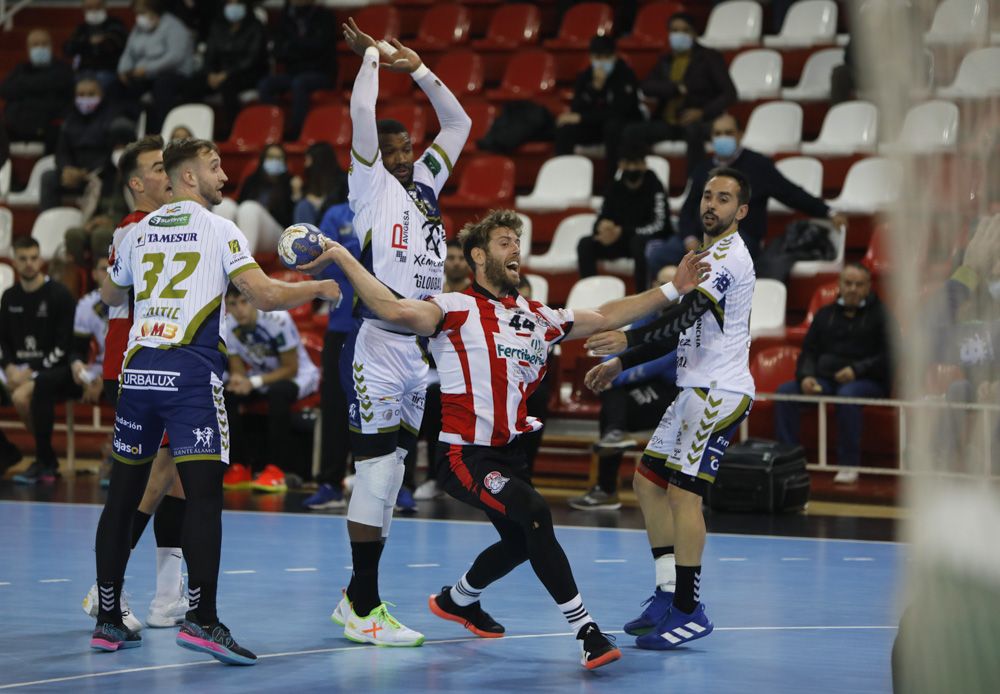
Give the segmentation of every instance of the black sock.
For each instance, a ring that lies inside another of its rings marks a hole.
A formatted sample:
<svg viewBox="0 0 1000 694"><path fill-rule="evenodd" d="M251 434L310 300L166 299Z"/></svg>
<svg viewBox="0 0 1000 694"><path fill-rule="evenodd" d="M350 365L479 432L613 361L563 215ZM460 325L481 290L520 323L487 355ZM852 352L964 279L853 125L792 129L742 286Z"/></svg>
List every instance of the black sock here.
<svg viewBox="0 0 1000 694"><path fill-rule="evenodd" d="M662 556L666 555L675 554L674 546L669 546L655 547L651 548L651 549L654 560Z"/></svg>
<svg viewBox="0 0 1000 694"><path fill-rule="evenodd" d="M122 624L122 615L120 607L120 600L123 584L122 580L114 581L98 581L98 614L97 619L99 623Z"/></svg>
<svg viewBox="0 0 1000 694"><path fill-rule="evenodd" d="M378 587L378 567L384 544L381 540L372 542L351 542L353 565L352 577L346 592L348 599L352 604L355 614L362 617L367 615L381 603Z"/></svg>
<svg viewBox="0 0 1000 694"><path fill-rule="evenodd" d="M619 471L621 463L621 454L616 455L599 458L598 479L598 484L603 491L610 495L617 493Z"/></svg>
<svg viewBox="0 0 1000 694"><path fill-rule="evenodd" d="M689 614L694 612L700 600L700 582L701 566L688 566L676 565L677 578L676 589L672 604L682 612Z"/></svg>
<svg viewBox="0 0 1000 694"><path fill-rule="evenodd" d="M132 520L132 531L131 548L134 549L138 543L152 516L137 509Z"/></svg>
<svg viewBox="0 0 1000 694"><path fill-rule="evenodd" d="M154 518L154 531L157 547L182 547L182 533L185 510L185 500L170 496L165 496L156 511Z"/></svg>
<svg viewBox="0 0 1000 694"><path fill-rule="evenodd" d="M216 606L217 582L206 582L198 583L191 581L188 586L189 609L194 611L198 620L202 625L213 624L219 621Z"/></svg>

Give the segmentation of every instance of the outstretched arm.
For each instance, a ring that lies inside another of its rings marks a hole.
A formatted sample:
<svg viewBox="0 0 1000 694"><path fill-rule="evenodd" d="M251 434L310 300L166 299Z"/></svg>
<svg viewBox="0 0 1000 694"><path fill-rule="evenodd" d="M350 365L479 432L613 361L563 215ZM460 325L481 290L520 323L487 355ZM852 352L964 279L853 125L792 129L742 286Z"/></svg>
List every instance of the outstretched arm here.
<svg viewBox="0 0 1000 694"><path fill-rule="evenodd" d="M375 161L379 152L375 110L378 92L378 74L380 54L376 41L358 28L352 17L343 26L345 40L355 53L363 57L353 86L350 103L350 111L352 123L352 148L355 158L371 167Z"/></svg>
<svg viewBox="0 0 1000 694"><path fill-rule="evenodd" d="M271 279L258 267L254 266L232 277L233 282L250 303L260 310L269 311L291 309L311 301L315 298L336 302L341 298L339 286L332 280L308 281L292 283Z"/></svg>

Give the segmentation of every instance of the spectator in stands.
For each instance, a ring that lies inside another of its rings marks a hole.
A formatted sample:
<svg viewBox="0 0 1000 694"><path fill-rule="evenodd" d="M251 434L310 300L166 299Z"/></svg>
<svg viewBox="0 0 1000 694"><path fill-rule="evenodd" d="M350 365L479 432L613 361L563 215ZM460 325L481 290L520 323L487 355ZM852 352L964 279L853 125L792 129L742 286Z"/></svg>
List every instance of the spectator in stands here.
<svg viewBox="0 0 1000 694"><path fill-rule="evenodd" d="M319 6L312 0L288 0L281 14L273 39L273 59L284 71L264 77L258 86L261 102L275 104L281 94L290 91L292 103L290 119L286 126L285 140L291 141L297 138L309 109L311 93L316 90L333 87L336 74L336 40L338 28L334 15L327 9Z"/></svg>
<svg viewBox="0 0 1000 694"><path fill-rule="evenodd" d="M602 259L632 258L635 262L634 277L637 291L644 289L648 282L646 255L647 244L653 239L666 240L672 250L676 245L678 262L684 253L682 244L674 242L667 201L662 182L647 168L645 160L647 148L643 143L632 141L623 146L620 165L621 177L611 181L606 192L602 208L595 223L593 236L583 237L578 244L578 261L581 278L597 275L597 260Z"/></svg>
<svg viewBox="0 0 1000 694"><path fill-rule="evenodd" d="M202 69L192 77L190 97L198 101L207 95L218 94L222 97L223 107L217 129L220 139L225 139L241 106L239 96L241 92L254 89L266 70L266 43L265 28L255 16L245 0L227 0L222 9L223 15L212 24L207 43L207 48Z"/></svg>
<svg viewBox="0 0 1000 694"><path fill-rule="evenodd" d="M37 459L28 469L15 477L15 481L22 484L52 483L58 473L58 462L52 443L55 402L81 397L82 391L73 379L69 364L69 358L73 348L73 327L76 303L68 289L43 273L38 241L24 235L13 241L14 263L19 281L4 292L0 301L0 365L4 370L7 388L19 417L34 437Z"/></svg>
<svg viewBox="0 0 1000 694"><path fill-rule="evenodd" d="M139 99L148 92L153 102L147 111L147 132L160 132L166 115L176 102L183 86L194 69L194 40L192 31L173 15L163 10L162 0L134 0L135 26L130 34L118 65L118 79L113 99L121 102L131 117L137 120L140 110Z"/></svg>
<svg viewBox="0 0 1000 694"><path fill-rule="evenodd" d="M207 40L212 25L221 13L225 0L165 0L163 7L165 11L170 13L177 18L193 32L197 42L201 43Z"/></svg>
<svg viewBox="0 0 1000 694"><path fill-rule="evenodd" d="M281 145L273 144L265 147L260 156L258 166L243 183L238 200L239 204L236 215L236 223L252 241L256 238L256 248L271 251L277 248L277 242L282 230L291 224L294 203L290 176L287 167L285 151Z"/></svg>
<svg viewBox="0 0 1000 694"><path fill-rule="evenodd" d="M304 160L305 169L303 178L297 176L292 179L293 197L299 198L293 210L293 222L317 225L328 208L347 201L347 184L346 175L339 165L333 148L328 142L316 142L307 148Z"/></svg>
<svg viewBox="0 0 1000 694"><path fill-rule="evenodd" d="M650 145L663 140L684 140L687 145L688 170L704 157L704 141L712 120L727 110L738 98L722 53L696 42L697 34L693 17L686 12L677 12L669 20L669 37L671 52L661 57L649 75L641 84L643 95L657 100L650 121L629 126L624 133L624 140L637 139Z"/></svg>
<svg viewBox="0 0 1000 694"><path fill-rule="evenodd" d="M38 141L46 143L46 152L52 152L55 148L58 136L57 120L63 117L72 105L74 77L70 65L53 59L52 43L50 33L43 29L34 29L27 35L27 51L29 60L16 65L0 86L0 99L4 99L7 133L10 141Z"/></svg>
<svg viewBox="0 0 1000 694"><path fill-rule="evenodd" d="M291 449L291 409L295 402L316 392L320 382L320 373L306 351L291 315L286 311L259 312L232 284L226 293L226 343L229 354L229 374L225 397L233 447L233 460L224 477L224 487L228 489L252 489L267 492L283 492L287 490L284 472L277 462L286 460ZM267 431L267 447L253 452L248 450L242 407L256 402L266 403Z"/></svg>
<svg viewBox="0 0 1000 694"><path fill-rule="evenodd" d="M559 115L556 121L555 150L556 155L573 154L576 144L604 144L608 171L612 173L617 170L618 146L622 132L628 124L643 120L638 103L638 85L636 75L624 61L617 58L615 51L615 39L610 36L597 35L589 42L590 66L577 75L570 110Z"/></svg>
<svg viewBox="0 0 1000 694"><path fill-rule="evenodd" d="M699 218L700 194L712 169L721 166L731 167L744 173L750 182L752 192L747 216L740 224L740 233L754 258L758 254L767 232L767 200L773 198L793 209L813 217L829 218L838 226L846 227L847 217L831 208L822 200L811 195L783 176L768 156L741 146L742 132L736 118L730 114L723 114L712 122L712 136L713 156L702 161L690 174L690 192L681 209L678 226L680 235L685 238L698 235L702 226Z"/></svg>
<svg viewBox="0 0 1000 694"><path fill-rule="evenodd" d="M892 385L891 352L896 332L894 324L885 307L871 290L871 276L868 269L857 263L848 263L840 275L840 295L837 301L818 310L804 340L796 371L796 378L779 386L778 394L830 395L853 398L874 398L887 397ZM857 482L863 419L861 405L836 405L837 429L837 464L845 468L835 476L834 482L849 484ZM775 402L776 437L783 443L799 443L799 403Z"/></svg>
<svg viewBox="0 0 1000 694"><path fill-rule="evenodd" d="M303 506L316 510L346 509L343 486L350 450L350 440L348 428L348 401L345 389L352 387L348 370L342 373L341 368L350 369L348 365L341 365L341 356L345 342L357 328L357 320L353 316L353 288L334 262L323 271L321 278L336 280L341 288L343 297L338 306L330 306L322 354L322 368L323 376L320 388L321 407L322 411L321 468L316 480L319 485L315 493L303 501ZM348 248L355 257L360 257L360 244L353 230L353 214L348 203L344 202L331 207L325 212L319 225L320 230L329 238Z"/></svg>
<svg viewBox="0 0 1000 694"><path fill-rule="evenodd" d="M108 306L100 299L100 288L108 274L108 257L97 258L91 273L91 277L95 288L77 302L74 321L74 348L70 364L73 380L82 390L81 398L85 403L97 404L103 392L103 363L108 321ZM96 344L96 352L94 360L90 361L91 343Z"/></svg>
<svg viewBox="0 0 1000 694"><path fill-rule="evenodd" d="M128 30L121 20L108 14L105 0L82 0L84 22L78 26L64 46L64 54L71 59L73 69L79 74L90 74L98 80L105 92L113 85L117 78L117 66L127 40Z"/></svg>
<svg viewBox="0 0 1000 694"><path fill-rule="evenodd" d="M169 139L170 142L186 139L193 139L194 137L190 129L184 125L179 125L174 127L170 134Z"/></svg>
<svg viewBox="0 0 1000 694"><path fill-rule="evenodd" d="M99 187L103 186L99 176L110 163L112 147L110 136L111 125L115 115L112 107L104 97L102 88L96 78L84 77L76 83L74 108L61 125L55 157L55 169L45 172L41 177L40 206L42 210L61 205L64 196L83 194L85 188L92 182ZM108 167L113 175L113 167Z"/></svg>

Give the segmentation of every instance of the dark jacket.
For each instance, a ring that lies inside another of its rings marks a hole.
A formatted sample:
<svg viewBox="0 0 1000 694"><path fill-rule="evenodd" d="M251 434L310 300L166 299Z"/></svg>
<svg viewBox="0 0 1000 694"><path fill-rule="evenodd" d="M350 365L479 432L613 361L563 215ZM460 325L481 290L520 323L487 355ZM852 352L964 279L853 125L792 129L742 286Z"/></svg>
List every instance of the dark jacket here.
<svg viewBox="0 0 1000 694"><path fill-rule="evenodd" d="M60 170L67 165L81 168L91 171L104 168L110 157L112 146L109 134L110 126L115 114L114 110L105 98L94 112L86 115L82 114L74 108L66 118L61 127L56 152L56 167Z"/></svg>
<svg viewBox="0 0 1000 694"><path fill-rule="evenodd" d="M79 72L94 71L106 71L115 72L128 36L128 30L121 20L113 16L109 16L101 25L91 25L85 22L77 26L73 33L64 45L64 54L72 60L74 70ZM101 37L101 42L93 43L94 37Z"/></svg>
<svg viewBox="0 0 1000 694"><path fill-rule="evenodd" d="M53 61L49 65L37 67L28 62L18 64L0 86L0 96L6 103L5 115L9 131L17 137L22 137L32 133L36 134L34 139L45 140L44 133L53 121L64 116L73 101L74 89L74 77L69 65L60 61Z"/></svg>
<svg viewBox="0 0 1000 694"><path fill-rule="evenodd" d="M623 181L613 180L608 187L597 222L603 219L608 219L621 226L623 239L629 239L636 235L663 238L669 237L673 233L663 185L652 171L647 170L641 186L633 191Z"/></svg>
<svg viewBox="0 0 1000 694"><path fill-rule="evenodd" d="M73 348L73 331L76 303L68 289L59 282L49 279L36 291L27 294L18 282L4 292L0 302L0 368L13 364L25 364L36 370L48 369L66 363Z"/></svg>
<svg viewBox="0 0 1000 694"><path fill-rule="evenodd" d="M738 98L722 53L695 42L692 46L689 65L682 80L687 90L679 110L691 108L701 109L704 113L703 120L709 121L725 112ZM657 98L659 102L652 118L659 118L666 103L680 94L677 84L669 79L674 56L671 52L660 58L641 86L644 96Z"/></svg>
<svg viewBox="0 0 1000 694"><path fill-rule="evenodd" d="M209 35L203 69L205 73L225 72L229 75L228 79L239 82L255 84L264 74L266 66L266 42L265 29L252 13L248 13L233 32L231 24L223 18L213 24Z"/></svg>
<svg viewBox="0 0 1000 694"><path fill-rule="evenodd" d="M894 321L873 292L867 297L865 305L857 309L853 318L847 317L845 308L836 302L823 307L817 312L804 340L802 351L797 362L796 379L800 381L808 376L831 379L836 372L848 366L852 367L857 379L870 379L891 387L892 380L891 361L891 352L896 333Z"/></svg>
<svg viewBox="0 0 1000 694"><path fill-rule="evenodd" d="M639 109L637 77L630 67L621 59L617 59L613 70L607 77L601 90L595 89L592 82L593 68L589 67L577 75L570 110L581 115L581 124L587 126L599 126L612 119L627 122L640 120L642 116Z"/></svg>
<svg viewBox="0 0 1000 694"><path fill-rule="evenodd" d="M752 254L756 254L767 231L767 200L773 198L789 207L813 217L827 218L830 209L824 201L814 197L800 187L783 176L772 159L758 152L744 148L739 151L735 159L727 165L746 174L751 188L751 197L747 216L739 225L740 232L750 248ZM701 161L690 175L691 187L679 217L679 230L685 237L691 235L699 237L703 234L700 219L700 204L702 193L710 171L721 164L713 158L706 158Z"/></svg>
<svg viewBox="0 0 1000 694"><path fill-rule="evenodd" d="M315 5L307 7L297 8L286 5L279 20L274 36L273 54L276 61L284 65L286 74L295 75L306 72L319 72L333 76L336 71L336 37L341 33L334 16L329 10Z"/></svg>
<svg viewBox="0 0 1000 694"><path fill-rule="evenodd" d="M259 167L248 177L244 183L239 196L239 202L250 200L258 201L283 228L292 224L293 205L291 187L291 175L287 173L283 174L273 182Z"/></svg>

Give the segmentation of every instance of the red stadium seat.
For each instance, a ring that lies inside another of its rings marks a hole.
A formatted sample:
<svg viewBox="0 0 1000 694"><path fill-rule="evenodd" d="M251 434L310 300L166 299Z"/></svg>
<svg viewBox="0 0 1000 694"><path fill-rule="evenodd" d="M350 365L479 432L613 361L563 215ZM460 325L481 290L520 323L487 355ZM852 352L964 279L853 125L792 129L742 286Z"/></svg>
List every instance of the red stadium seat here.
<svg viewBox="0 0 1000 694"><path fill-rule="evenodd" d="M218 145L222 154L238 152L256 153L262 150L265 145L281 142L284 128L284 117L282 111L277 106L259 105L252 105L242 109L237 116L229 140Z"/></svg>
<svg viewBox="0 0 1000 694"><path fill-rule="evenodd" d="M351 136L351 123L348 105L340 104L315 107L310 110L307 116L298 140L285 146L286 151L290 154L302 153L311 145L317 142L327 142L335 147L349 145Z"/></svg>
<svg viewBox="0 0 1000 694"><path fill-rule="evenodd" d="M424 107L410 103L398 103L384 108L378 108L377 115L379 119L392 119L401 122L406 128L410 135L411 142L415 146L424 141L427 130L427 119Z"/></svg>
<svg viewBox="0 0 1000 694"><path fill-rule="evenodd" d="M554 57L546 51L538 49L531 49L514 53L507 64L499 89L490 90L486 93L490 100L509 100L530 99L537 96L553 93L556 82L556 67Z"/></svg>
<svg viewBox="0 0 1000 694"><path fill-rule="evenodd" d="M654 48L660 51L664 51L668 45L668 21L670 16L677 12L685 9L684 3L676 0L657 0L641 6L636 16L632 33L622 38L618 43L619 49L627 51L638 48Z"/></svg>
<svg viewBox="0 0 1000 694"><path fill-rule="evenodd" d="M757 354L751 364L750 369L758 392L767 393L774 393L781 384L790 380L794 380L798 357L801 351L798 347L788 346L779 346L766 349Z"/></svg>
<svg viewBox="0 0 1000 694"><path fill-rule="evenodd" d="M891 271L892 267L887 246L884 237L889 231L883 224L875 230L870 240L869 245L862 262L875 276L880 275Z"/></svg>
<svg viewBox="0 0 1000 694"><path fill-rule="evenodd" d="M613 12L610 6L604 3L596 2L585 2L572 6L565 14L561 23L557 37L544 41L545 48L556 49L587 49L590 41L595 35L610 35L613 27Z"/></svg>
<svg viewBox="0 0 1000 694"><path fill-rule="evenodd" d="M496 108L493 104L483 100L474 100L463 103L466 112L472 122L471 130L464 147L464 151L468 151L476 149L476 141L485 136L496 117Z"/></svg>
<svg viewBox="0 0 1000 694"><path fill-rule="evenodd" d="M453 93L460 100L468 96L477 95L483 91L484 76L483 63L479 55L472 51L459 49L446 52L436 63L434 73ZM420 99L426 100L427 98L423 91L418 89L417 94Z"/></svg>
<svg viewBox="0 0 1000 694"><path fill-rule="evenodd" d="M512 50L520 46L538 43L541 23L541 15L536 5L525 3L515 3L501 6L495 11L490 20L484 38L474 41L472 45L476 49L501 49Z"/></svg>
<svg viewBox="0 0 1000 694"><path fill-rule="evenodd" d="M441 198L441 208L449 212L458 228L493 208L511 207L513 203L515 166L513 161L506 157L494 155L484 155L471 160L462 170L456 194Z"/></svg>
<svg viewBox="0 0 1000 694"><path fill-rule="evenodd" d="M408 46L419 52L430 50L440 50L469 42L470 19L468 10L461 4L436 4L424 14L414 40L407 42Z"/></svg>
<svg viewBox="0 0 1000 694"><path fill-rule="evenodd" d="M801 342L805 337L817 311L824 306L834 302L839 294L839 280L819 286L812 294L806 315L800 324L786 328L786 337L794 341Z"/></svg>
<svg viewBox="0 0 1000 694"><path fill-rule="evenodd" d="M380 4L367 6L356 11L352 15L359 28L377 40L395 38L400 38L400 21L399 14L396 8L389 4Z"/></svg>

